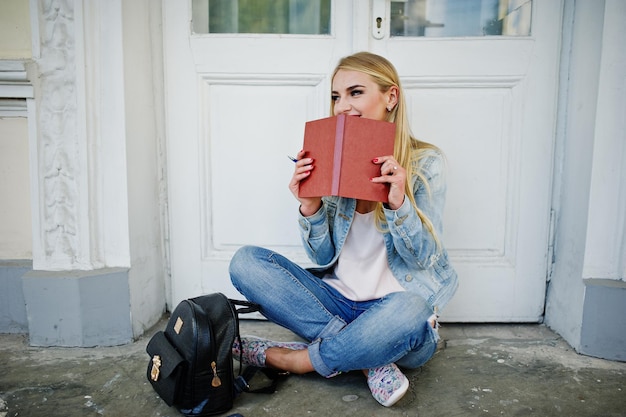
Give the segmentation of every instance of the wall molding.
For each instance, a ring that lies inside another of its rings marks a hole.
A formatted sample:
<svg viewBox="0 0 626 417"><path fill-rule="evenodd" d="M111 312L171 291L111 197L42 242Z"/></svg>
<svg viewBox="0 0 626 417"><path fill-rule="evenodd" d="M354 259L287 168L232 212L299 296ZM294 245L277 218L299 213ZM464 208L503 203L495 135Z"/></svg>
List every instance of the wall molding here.
<svg viewBox="0 0 626 417"><path fill-rule="evenodd" d="M35 94L36 104L31 123L31 160L33 215L33 261L35 270L87 270L106 267L129 265L128 206L127 183L121 2L117 1L103 2L44 0L31 1L31 14L35 14L33 33L40 36L33 37Z"/></svg>

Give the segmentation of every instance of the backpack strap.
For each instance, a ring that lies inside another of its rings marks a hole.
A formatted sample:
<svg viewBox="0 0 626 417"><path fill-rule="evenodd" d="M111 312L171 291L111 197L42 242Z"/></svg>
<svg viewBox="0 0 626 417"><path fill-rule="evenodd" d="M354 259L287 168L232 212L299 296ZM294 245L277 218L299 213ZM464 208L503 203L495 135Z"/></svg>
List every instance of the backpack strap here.
<svg viewBox="0 0 626 417"><path fill-rule="evenodd" d="M245 314L255 312L260 312L260 305L246 300L241 300L229 299L229 301L233 306L235 308L235 312L239 315L240 314Z"/></svg>
<svg viewBox="0 0 626 417"><path fill-rule="evenodd" d="M254 366L247 366L241 375L238 376L235 380L235 385L236 393L238 394L242 392L255 393L261 393L270 394L275 392L279 382L285 379L289 376L289 372L284 372L269 368L262 368ZM270 381L269 385L254 389L250 389L249 383L258 371L263 373Z"/></svg>
<svg viewBox="0 0 626 417"><path fill-rule="evenodd" d="M274 393L279 382L289 376L289 372L284 372L269 368L263 368L250 365L242 370L242 352L241 350L239 361L239 374L235 379L234 383L235 387L236 395L242 392L255 393ZM236 334L235 338L238 340L241 346L241 339L239 331L239 315L255 312L260 312L260 305L246 300L242 300L228 299L236 313ZM252 390L250 388L249 383L258 371L261 371L271 382L266 386Z"/></svg>
<svg viewBox="0 0 626 417"><path fill-rule="evenodd" d="M235 338L241 346L241 340L239 326L239 318L240 314L245 314L260 311L260 305L246 300L238 300L229 298L228 300L232 308L234 313L235 323ZM238 380L242 375L242 351L240 351L239 364L239 369L238 376L235 380L235 384L237 393L245 390L238 387ZM247 383L246 379L243 379L243 381L239 381L242 387L246 387Z"/></svg>

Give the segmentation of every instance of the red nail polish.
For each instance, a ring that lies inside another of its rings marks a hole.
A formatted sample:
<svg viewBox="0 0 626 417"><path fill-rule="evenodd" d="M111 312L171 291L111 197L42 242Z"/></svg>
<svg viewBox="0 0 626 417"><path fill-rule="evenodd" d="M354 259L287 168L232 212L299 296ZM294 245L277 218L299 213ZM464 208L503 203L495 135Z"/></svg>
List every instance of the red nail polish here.
<svg viewBox="0 0 626 417"><path fill-rule="evenodd" d="M379 162L378 161L378 158L374 158L373 161L375 163Z"/></svg>

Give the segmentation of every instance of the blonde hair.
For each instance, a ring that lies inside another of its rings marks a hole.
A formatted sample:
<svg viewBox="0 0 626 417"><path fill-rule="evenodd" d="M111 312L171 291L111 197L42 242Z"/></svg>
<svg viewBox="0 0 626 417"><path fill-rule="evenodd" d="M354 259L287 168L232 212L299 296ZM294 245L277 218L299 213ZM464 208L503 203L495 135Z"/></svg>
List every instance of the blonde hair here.
<svg viewBox="0 0 626 417"><path fill-rule="evenodd" d="M430 194L429 185L420 168L420 161L427 150L439 150L434 145L415 139L411 133L408 121L406 105L398 74L394 66L384 57L367 52L360 52L341 59L332 75L333 80L338 70L357 71L369 75L379 87L381 92L386 93L393 85L398 88L398 103L387 115L386 121L396 123L396 134L394 146L394 157L407 172L407 179L404 191L423 224L433 237L437 245L438 250L441 250L441 244L431 220L420 210L415 201L412 178L416 175L425 186L428 194ZM382 225L386 222L383 210L382 203L378 203L375 210L375 216L377 220L377 227L382 231ZM330 115L334 114L334 103L331 99Z"/></svg>

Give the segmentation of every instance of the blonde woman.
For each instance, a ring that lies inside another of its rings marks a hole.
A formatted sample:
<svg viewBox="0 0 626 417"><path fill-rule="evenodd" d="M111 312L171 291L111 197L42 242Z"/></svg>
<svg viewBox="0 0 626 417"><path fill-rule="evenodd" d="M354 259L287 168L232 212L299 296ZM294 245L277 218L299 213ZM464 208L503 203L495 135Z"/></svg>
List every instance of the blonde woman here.
<svg viewBox="0 0 626 417"><path fill-rule="evenodd" d="M374 54L363 52L342 58L332 76L331 113L396 122L395 155L382 155L371 162L380 167L380 176L371 178L372 182L389 184L388 204L339 197L299 198L299 184L315 172L315 161L308 157L306 149L299 152L289 188L300 204L299 226L305 251L318 268L306 270L278 254L263 248L248 246L241 248L232 259L230 273L233 284L247 299L261 305L262 312L269 320L289 329L309 342L277 342L246 336L232 348L237 358L241 352L244 364L271 367L300 374L315 371L328 378L343 372L362 370L374 398L384 406L392 406L406 393L410 383L399 367L414 369L426 363L435 353L438 339L436 315L451 299L457 287L457 276L449 261L442 239L442 216L446 191L443 154L434 146L417 140L410 134L404 97L397 71L387 59Z"/></svg>

